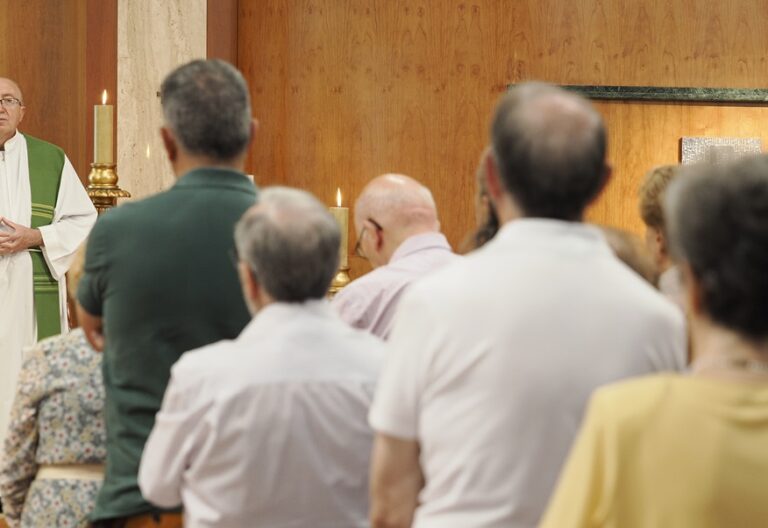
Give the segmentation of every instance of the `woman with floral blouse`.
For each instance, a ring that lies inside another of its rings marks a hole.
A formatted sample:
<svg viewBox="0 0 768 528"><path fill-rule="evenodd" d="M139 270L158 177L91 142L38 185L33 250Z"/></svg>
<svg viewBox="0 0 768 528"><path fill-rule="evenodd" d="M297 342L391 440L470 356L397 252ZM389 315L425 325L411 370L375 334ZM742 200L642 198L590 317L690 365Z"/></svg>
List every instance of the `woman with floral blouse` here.
<svg viewBox="0 0 768 528"><path fill-rule="evenodd" d="M87 516L91 510L101 483L106 452L103 413L104 393L101 370L101 356L90 347L81 329L77 328L66 334L44 340L26 351L5 443L2 467L0 471L0 491L5 519L10 528L88 527ZM74 293L81 273L83 256L81 250L69 272L69 291Z"/></svg>

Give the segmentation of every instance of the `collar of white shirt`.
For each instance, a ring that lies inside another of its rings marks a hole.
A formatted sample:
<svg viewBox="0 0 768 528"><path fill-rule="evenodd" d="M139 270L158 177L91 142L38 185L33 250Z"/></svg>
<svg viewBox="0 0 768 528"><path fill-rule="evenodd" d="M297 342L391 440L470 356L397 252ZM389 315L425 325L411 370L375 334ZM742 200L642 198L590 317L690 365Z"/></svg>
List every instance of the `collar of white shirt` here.
<svg viewBox="0 0 768 528"><path fill-rule="evenodd" d="M283 322L293 320L297 317L315 317L324 319L329 318L337 318L336 314L330 307L327 299L312 299L302 302L274 302L261 309L248 324L238 337L237 341L247 341L254 336L258 335L265 331L271 332L275 327Z"/></svg>
<svg viewBox="0 0 768 528"><path fill-rule="evenodd" d="M436 232L430 232L409 237L403 242L398 247L392 255L389 262L390 263L408 256L414 253L427 249L444 249L448 251L452 251L451 247L446 238L442 233Z"/></svg>
<svg viewBox="0 0 768 528"><path fill-rule="evenodd" d="M10 151L15 149L18 145L22 136L17 130L14 135L14 136L7 140L4 146L5 151Z"/></svg>
<svg viewBox="0 0 768 528"><path fill-rule="evenodd" d="M553 247L572 251L581 249L586 252L600 251L608 254L612 253L601 231L595 226L583 223L541 218L524 218L511 221L503 225L488 247L524 244L531 247Z"/></svg>

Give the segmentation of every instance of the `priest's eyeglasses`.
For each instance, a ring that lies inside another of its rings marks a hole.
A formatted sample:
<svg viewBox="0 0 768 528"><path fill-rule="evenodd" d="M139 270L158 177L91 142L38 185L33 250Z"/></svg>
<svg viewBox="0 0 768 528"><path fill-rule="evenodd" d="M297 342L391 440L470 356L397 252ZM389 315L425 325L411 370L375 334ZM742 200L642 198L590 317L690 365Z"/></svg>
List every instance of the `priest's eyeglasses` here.
<svg viewBox="0 0 768 528"><path fill-rule="evenodd" d="M14 108L19 106L23 106L23 103L18 99L14 97L10 96L7 96L0 98L0 106L7 109L10 108Z"/></svg>
<svg viewBox="0 0 768 528"><path fill-rule="evenodd" d="M355 255L361 258L367 259L362 249L361 244L364 234L366 230L366 226L364 225L357 239L354 250ZM367 218L367 221L373 225L377 231L383 231L383 227L377 222L371 218Z"/></svg>

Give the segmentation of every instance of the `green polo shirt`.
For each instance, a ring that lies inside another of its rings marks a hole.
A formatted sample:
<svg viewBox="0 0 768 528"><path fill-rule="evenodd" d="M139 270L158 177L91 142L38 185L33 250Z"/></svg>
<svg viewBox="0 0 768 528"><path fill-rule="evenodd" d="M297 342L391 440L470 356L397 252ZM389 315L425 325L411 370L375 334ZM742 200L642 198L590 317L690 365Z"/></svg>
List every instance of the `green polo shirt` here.
<svg viewBox="0 0 768 528"><path fill-rule="evenodd" d="M104 214L94 226L88 241L85 270L78 289L78 300L87 312L103 317L105 341L103 372L106 395L107 458L105 478L91 520L100 520L158 511L142 498L137 482L138 469L144 445L153 426L156 413L160 408L172 366L184 352L223 339L236 337L250 319L241 291L232 258L234 225L256 199L256 188L241 172L217 168L200 168L185 174L171 189L141 201L125 204Z"/></svg>

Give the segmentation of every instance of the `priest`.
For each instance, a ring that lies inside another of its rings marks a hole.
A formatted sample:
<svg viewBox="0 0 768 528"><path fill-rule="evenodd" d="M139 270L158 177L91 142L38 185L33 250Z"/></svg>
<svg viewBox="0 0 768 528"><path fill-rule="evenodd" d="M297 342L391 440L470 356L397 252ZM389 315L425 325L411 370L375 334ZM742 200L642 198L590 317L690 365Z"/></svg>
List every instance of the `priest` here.
<svg viewBox="0 0 768 528"><path fill-rule="evenodd" d="M68 330L64 276L76 250L87 236L97 217L95 209L69 160L61 149L51 144L21 133L17 129L24 116L25 107L21 90L13 80L0 77L0 300L0 423L0 439L4 437L22 355L22 349L38 340Z"/></svg>

